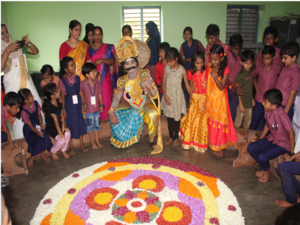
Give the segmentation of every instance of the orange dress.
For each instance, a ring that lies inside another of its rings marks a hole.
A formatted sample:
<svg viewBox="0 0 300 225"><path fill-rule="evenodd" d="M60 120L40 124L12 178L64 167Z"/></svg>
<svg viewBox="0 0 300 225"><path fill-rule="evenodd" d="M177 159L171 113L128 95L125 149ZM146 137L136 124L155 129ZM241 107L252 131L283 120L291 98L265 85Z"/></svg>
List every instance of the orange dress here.
<svg viewBox="0 0 300 225"><path fill-rule="evenodd" d="M215 82L211 74L211 67L208 67L207 70L208 74L207 83L207 94L206 105L205 110L208 117L208 126L209 146L212 150L217 151L221 150L227 147L227 145L235 145L238 141L238 139L234 127L230 111L228 97L227 89L225 87L221 92ZM225 67L224 75L229 73L228 67ZM219 81L221 81L221 77L218 77Z"/></svg>
<svg viewBox="0 0 300 225"><path fill-rule="evenodd" d="M186 116L182 117L180 124L180 128L179 135L182 140L182 149L188 149L192 148L199 152L205 152L208 147L208 135L207 120L207 116L205 112L206 97L207 79L207 72L201 73L196 73L192 74L190 69L187 79L193 81L193 92L192 97L188 111Z"/></svg>

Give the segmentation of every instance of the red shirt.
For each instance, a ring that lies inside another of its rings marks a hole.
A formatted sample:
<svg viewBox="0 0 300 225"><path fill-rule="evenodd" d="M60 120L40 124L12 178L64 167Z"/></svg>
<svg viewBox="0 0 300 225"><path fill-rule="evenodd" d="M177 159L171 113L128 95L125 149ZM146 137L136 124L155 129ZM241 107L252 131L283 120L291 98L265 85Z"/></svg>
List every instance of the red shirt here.
<svg viewBox="0 0 300 225"><path fill-rule="evenodd" d="M277 107L273 112L267 111L265 113L264 119L265 118L270 131L270 135L267 136L268 141L273 141L273 144L275 144L287 150L288 152L290 149L290 139L288 131L292 129L293 129L292 124L288 116L282 107Z"/></svg>
<svg viewBox="0 0 300 225"><path fill-rule="evenodd" d="M189 70L187 78L188 80L193 81L193 93L198 94L206 94L207 82L207 73L203 73L201 72L192 74L192 70Z"/></svg>
<svg viewBox="0 0 300 225"><path fill-rule="evenodd" d="M298 91L299 90L300 82L300 69L299 69L297 64L295 64L295 65L289 68L288 67L284 67L281 72L279 77L275 88L278 89L282 92L283 98L282 105L286 106L290 93L290 91L294 90ZM295 100L295 98L293 102L294 104Z"/></svg>
<svg viewBox="0 0 300 225"><path fill-rule="evenodd" d="M280 55L280 51L281 49L274 46L272 47L274 47L276 51L275 56L275 61L274 59L273 64L274 64L281 67L279 67L280 69L279 74L282 68L282 60ZM257 67L261 68L265 66L264 65L262 61L262 50L260 50L257 55L256 62L256 69Z"/></svg>
<svg viewBox="0 0 300 225"><path fill-rule="evenodd" d="M5 107L6 106L1 105L1 129L2 127L7 125L7 122L6 122L8 118L8 113Z"/></svg>
<svg viewBox="0 0 300 225"><path fill-rule="evenodd" d="M255 96L255 100L261 103L263 102L263 98L264 94L267 90L275 88L278 78L278 76L281 70L281 66L277 66L279 65L273 63L271 68L268 72L267 69L266 70L265 66L261 67L257 67L252 71L252 75L253 77L257 77L258 75L257 88L257 92Z"/></svg>
<svg viewBox="0 0 300 225"><path fill-rule="evenodd" d="M234 83L238 74L242 69L241 61L240 56L236 56L238 57L234 58L231 52L229 51L227 55L227 66L229 69L229 71L228 78L231 83Z"/></svg>
<svg viewBox="0 0 300 225"><path fill-rule="evenodd" d="M84 95L87 107L86 112L86 114L96 112L100 110L100 108L99 101L100 103L99 95L102 91L100 84L97 78L96 80L95 78L94 85L93 87L86 78L85 80L81 82L81 88ZM97 104L93 105L91 103L91 96L95 96L95 103Z"/></svg>
<svg viewBox="0 0 300 225"><path fill-rule="evenodd" d="M30 118L28 114L28 113L23 110L22 110L20 115L22 119L23 122L27 124L30 122ZM26 109L31 113L35 112L36 110L34 102L33 102L29 108L25 105L21 106L24 108L22 109ZM37 109L39 113L41 111L41 107L37 101L38 109Z"/></svg>
<svg viewBox="0 0 300 225"><path fill-rule="evenodd" d="M68 83L72 85L76 81L75 76L73 73L72 77L68 77L67 75L64 75L62 79L67 79ZM65 86L63 82L61 81L63 80L59 80L59 87L58 85L59 90L60 90L62 91L64 95L66 95ZM82 86L81 81L80 83L80 89Z"/></svg>
<svg viewBox="0 0 300 225"><path fill-rule="evenodd" d="M210 53L211 47L214 45L210 44L207 44L205 52L205 65L208 66L210 61ZM227 55L229 52L229 48L227 44L223 44L219 39L220 43L220 46L221 44L224 49L224 51Z"/></svg>
<svg viewBox="0 0 300 225"><path fill-rule="evenodd" d="M160 93L163 94L162 82L163 80L163 73L165 65L162 62L162 60L158 62L155 67L155 81L156 85L162 84L160 85L162 86L158 89L160 89Z"/></svg>
<svg viewBox="0 0 300 225"><path fill-rule="evenodd" d="M66 57L69 52L73 50L73 48L65 42L61 44L59 51L59 60L60 60L65 57ZM88 49L89 47L89 45L87 45L86 56L85 61L86 61L90 59L91 59Z"/></svg>

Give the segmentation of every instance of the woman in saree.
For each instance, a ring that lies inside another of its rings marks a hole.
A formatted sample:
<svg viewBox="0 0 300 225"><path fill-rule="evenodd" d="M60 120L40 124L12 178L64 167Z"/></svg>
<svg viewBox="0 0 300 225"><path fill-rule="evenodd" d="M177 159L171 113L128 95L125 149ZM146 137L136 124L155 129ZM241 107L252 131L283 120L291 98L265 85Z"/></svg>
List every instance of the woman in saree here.
<svg viewBox="0 0 300 225"><path fill-rule="evenodd" d="M41 106L42 104L41 99L40 99L32 79L28 72L26 59L25 54L30 54L35 55L39 53L38 48L34 44L30 42L28 35L24 36L21 40L25 40L25 46L21 46L16 41L12 41L9 31L7 27L4 23L1 23L1 72L4 72L4 77L3 81L4 85L5 93L12 92L10 91L17 93L20 89L25 88L29 89ZM13 123L13 135L15 139L23 138L23 130L22 130L24 123L20 119L16 119Z"/></svg>
<svg viewBox="0 0 300 225"><path fill-rule="evenodd" d="M59 60L67 56L71 57L74 60L76 68L75 75L76 75L80 76L81 80L85 79L81 72L82 65L87 61L87 62L91 62L90 60L90 56L88 50L89 45L84 41L80 41L79 38L81 34L81 23L76 20L72 20L69 24L69 39L63 43L61 45L59 51Z"/></svg>
<svg viewBox="0 0 300 225"><path fill-rule="evenodd" d="M109 118L108 114L109 108L111 104L113 96L113 91L116 87L116 85L118 78L117 67L118 69L118 63L115 57L116 53L115 48L113 44L106 44L102 42L103 34L102 27L96 26L93 31L94 33L94 42L89 48L89 53L91 57L91 61L96 65L97 69L100 74L98 77L102 90L102 96L104 107L104 111L100 115L100 120L108 119Z"/></svg>

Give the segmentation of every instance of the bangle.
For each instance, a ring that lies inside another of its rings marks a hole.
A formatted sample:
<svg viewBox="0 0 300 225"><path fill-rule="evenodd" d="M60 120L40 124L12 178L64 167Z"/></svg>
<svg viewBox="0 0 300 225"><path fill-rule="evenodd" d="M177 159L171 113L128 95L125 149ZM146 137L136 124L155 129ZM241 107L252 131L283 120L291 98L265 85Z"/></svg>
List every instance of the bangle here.
<svg viewBox="0 0 300 225"><path fill-rule="evenodd" d="M293 156L295 154L293 153L289 151L289 152L286 153L290 156Z"/></svg>
<svg viewBox="0 0 300 225"><path fill-rule="evenodd" d="M65 111L65 109L62 109L62 113L66 112Z"/></svg>
<svg viewBox="0 0 300 225"><path fill-rule="evenodd" d="M87 107L86 103L84 106L83 104L83 107Z"/></svg>
<svg viewBox="0 0 300 225"><path fill-rule="evenodd" d="M32 45L30 41L27 45L30 47Z"/></svg>
<svg viewBox="0 0 300 225"><path fill-rule="evenodd" d="M100 107L103 106L101 107L105 108L105 105L103 104L101 104Z"/></svg>
<svg viewBox="0 0 300 225"><path fill-rule="evenodd" d="M108 112L108 114L114 113L115 111L111 106Z"/></svg>

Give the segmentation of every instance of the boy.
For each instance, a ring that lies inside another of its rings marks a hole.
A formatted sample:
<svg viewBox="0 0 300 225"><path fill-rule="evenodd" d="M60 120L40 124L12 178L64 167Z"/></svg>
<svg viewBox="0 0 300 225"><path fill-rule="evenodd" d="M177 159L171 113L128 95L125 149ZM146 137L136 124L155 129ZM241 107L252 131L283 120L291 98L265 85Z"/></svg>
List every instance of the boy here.
<svg viewBox="0 0 300 225"><path fill-rule="evenodd" d="M241 60L239 55L240 55L243 43L243 39L241 35L239 34L235 34L230 37L229 47L229 51L227 55L227 66L229 69L227 84L228 97L230 110L231 111L232 121L235 121L237 109L237 107L239 103L239 96L243 95L242 91L240 87L234 83L238 74L242 69L242 67ZM232 89L228 87L232 86Z"/></svg>
<svg viewBox="0 0 300 225"><path fill-rule="evenodd" d="M81 84L81 88L86 102L86 106L85 119L87 127L87 131L90 137L92 148L93 149L101 148L103 145L99 143L98 132L100 129L100 115L103 111L104 107L101 94L102 90L99 82L96 78L98 72L96 66L92 63L85 63L82 67L82 74L87 78ZM95 143L93 139L93 133L96 138ZM99 104L100 101L100 106Z"/></svg>
<svg viewBox="0 0 300 225"><path fill-rule="evenodd" d="M165 58L166 53L170 47L169 43L165 42L158 44L158 52L160 60L156 65L155 68L155 82L157 86L160 90L160 100L162 97L163 91L162 86L163 74L164 68L167 64L167 60Z"/></svg>
<svg viewBox="0 0 300 225"><path fill-rule="evenodd" d="M251 74L254 78L254 85L256 90L255 101L255 107L254 105L252 120L249 129L262 131L265 125L264 114L264 110L262 105L263 101L263 95L267 90L275 88L281 66L274 63L276 51L273 46L265 46L262 52L262 58L263 66L256 67Z"/></svg>
<svg viewBox="0 0 300 225"><path fill-rule="evenodd" d="M1 129L3 129L3 131L1 131L1 143L6 141L6 139L9 143L11 149L15 148L14 147L7 125L6 121L8 118L8 113L9 113L14 117L20 111L21 103L22 105L22 100L20 96L16 93L14 92L10 92L6 94L3 101L3 105L1 107Z"/></svg>
<svg viewBox="0 0 300 225"><path fill-rule="evenodd" d="M213 45L216 44L222 45L223 48L225 53L228 54L229 50L228 46L227 44L223 44L221 40L219 40L219 33L220 33L218 25L214 24L210 24L207 28L206 33L209 43L210 44L207 44L205 52L205 65L208 66L210 61L210 50Z"/></svg>
<svg viewBox="0 0 300 225"><path fill-rule="evenodd" d="M252 112L252 108L254 104L253 93L253 88L252 67L253 65L255 60L254 53L250 50L246 50L241 53L241 64L243 68L239 73L237 76L236 81L240 87L243 93L243 95L239 97L239 105L237 108L237 115L235 119L234 126L238 128L239 128L242 122L244 116L244 122L243 127L244 129L248 129L250 125Z"/></svg>
<svg viewBox="0 0 300 225"><path fill-rule="evenodd" d="M253 143L249 144L248 149L249 154L253 157L256 162L258 162L262 170L257 172L256 175L259 179L260 182L267 182L270 176L270 166L269 159L272 159L284 154L288 155L294 153L295 139L295 134L288 116L280 105L283 99L282 94L278 89L271 89L266 91L263 98L263 106L265 110L265 114L266 124L259 140L258 140ZM271 133L265 138L268 131Z"/></svg>
<svg viewBox="0 0 300 225"><path fill-rule="evenodd" d="M272 26L269 26L265 28L263 36L265 46L272 46L274 47L276 52L275 55L274 64L275 64L280 67L277 67L280 73L282 66L280 54L280 48L275 47L275 45L278 40L278 31L276 27ZM258 52L256 62L256 67L262 68L263 67L264 67L262 60L262 50Z"/></svg>
<svg viewBox="0 0 300 225"><path fill-rule="evenodd" d="M296 61L299 54L299 45L294 41L290 41L282 48L280 54L282 58L282 61L285 66L281 72L277 82L276 87L278 89L282 92L283 96L282 106L284 110L288 115L291 121L293 117L294 113L294 106L295 98L299 88L300 84L300 70L298 66Z"/></svg>

